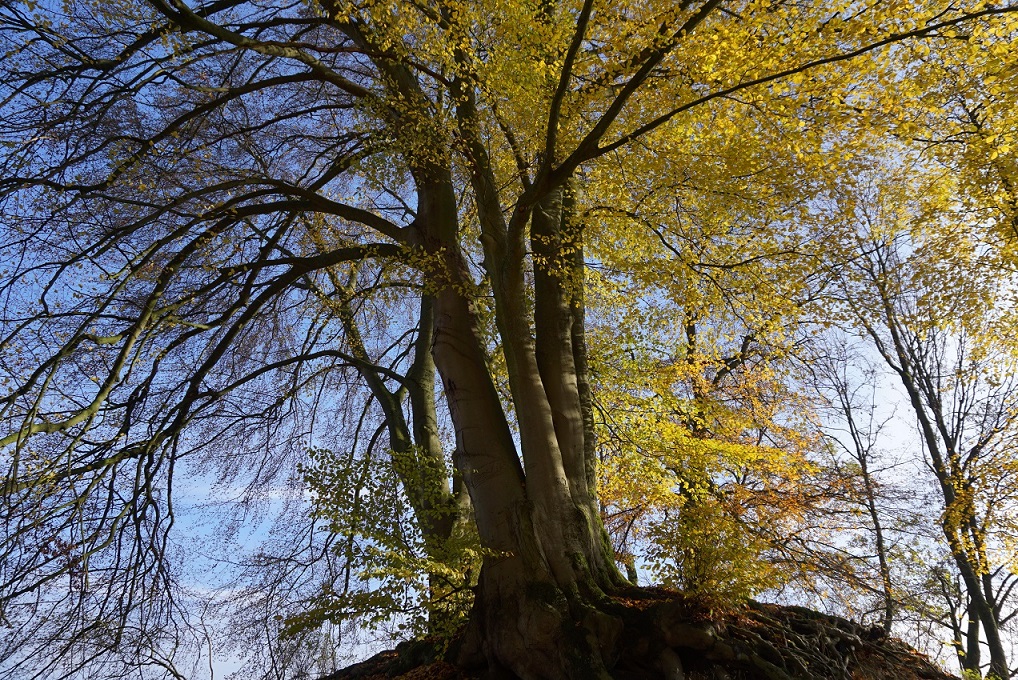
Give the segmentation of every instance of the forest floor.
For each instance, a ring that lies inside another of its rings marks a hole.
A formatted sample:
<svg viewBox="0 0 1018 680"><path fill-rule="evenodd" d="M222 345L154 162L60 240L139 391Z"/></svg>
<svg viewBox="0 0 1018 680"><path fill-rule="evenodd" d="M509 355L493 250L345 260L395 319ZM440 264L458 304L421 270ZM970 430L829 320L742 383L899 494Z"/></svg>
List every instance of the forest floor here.
<svg viewBox="0 0 1018 680"><path fill-rule="evenodd" d="M610 673L619 680L957 680L900 640L886 636L881 628L863 626L848 620L803 608L751 602L738 608L711 607L684 597L681 593L660 589L638 589L614 600L623 607L625 629ZM321 680L495 680L485 669L467 669L450 662L454 659L455 641L449 646L422 639L405 643L329 675ZM497 680L509 680L502 673Z"/></svg>

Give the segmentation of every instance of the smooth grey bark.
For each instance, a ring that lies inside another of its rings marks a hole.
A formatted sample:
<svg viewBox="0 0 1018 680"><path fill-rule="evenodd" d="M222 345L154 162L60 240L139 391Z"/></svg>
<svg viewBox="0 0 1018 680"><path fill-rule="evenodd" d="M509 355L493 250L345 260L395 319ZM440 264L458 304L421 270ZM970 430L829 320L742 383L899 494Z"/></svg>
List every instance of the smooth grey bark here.
<svg viewBox="0 0 1018 680"><path fill-rule="evenodd" d="M576 280L572 259L568 257L565 246L567 237L563 232L563 188L559 187L549 193L538 205L533 214L531 232L531 248L533 253L535 298L534 311L535 352L538 370L551 408L554 428L573 497L578 499L590 496L584 462L584 427L572 343L572 290L583 281Z"/></svg>
<svg viewBox="0 0 1018 680"><path fill-rule="evenodd" d="M874 489L873 480L864 458L860 463L866 494L866 505L873 528L884 604L881 625L886 634L890 634L893 626L895 611L895 598L888 556L888 547L885 540L883 526L876 502L876 494Z"/></svg>
<svg viewBox="0 0 1018 680"><path fill-rule="evenodd" d="M434 336L432 352L456 436L455 463L473 504L475 522L485 555L471 620L479 650L492 668L505 667L521 678L598 677L586 671L599 664L594 646L564 643L562 635L572 629L570 608L562 592L575 589L576 581L564 536L566 527L576 519L564 511L561 462L548 405L537 371L523 288L523 241L509 238L483 146L477 141L468 93L458 92L461 144L475 166L472 176L487 270L495 293L496 317L506 359L526 474L509 427L509 419L495 387L473 299L475 286L461 250L458 208L451 169L451 139L434 138L423 158L407 155L418 196L417 215L407 241L430 259L427 287L434 298ZM429 106L416 82L404 66L376 57L375 61L398 98L423 102L415 111L426 116ZM349 33L374 53L369 39L352 26ZM574 668L577 657L589 657L582 672ZM442 126L426 126L437 135Z"/></svg>
<svg viewBox="0 0 1018 680"><path fill-rule="evenodd" d="M395 391L390 390L366 349L350 303L349 291L334 274L329 274L337 288L335 305L358 369L383 412L394 466L417 518L425 543L432 552L437 552L449 538L456 518L457 503L453 497L440 441L437 435L437 418L435 414L433 388L430 395L424 382L428 377L427 366L431 357L416 355L403 385ZM424 320L424 313L430 314L430 302L421 300L421 334L430 334L430 320ZM402 405L406 392L411 394L411 424L407 422Z"/></svg>
<svg viewBox="0 0 1018 680"><path fill-rule="evenodd" d="M521 445L517 452L507 413L494 384L473 298L476 287L461 250L458 208L449 157L408 158L417 189L418 209L408 242L431 260L427 291L434 296L434 336L432 352L456 435L455 464L471 499L480 540L486 552L471 622L490 667L506 667L521 678L607 677L600 650L613 645L621 625L592 606L607 590L624 583L613 563L610 546L594 504L590 487L593 447L585 435L592 422L584 419L575 358L578 352L585 368L584 347L573 345L573 317L563 286L541 291L533 309L529 307L526 280L528 261L524 239L534 205L519 205L507 224L486 150L480 140L472 89L458 80L454 84L460 147L467 157L484 254L483 264L494 295L496 325L507 367L513 413ZM392 86L402 98L420 98L420 89L402 66L379 60ZM559 309L550 333L542 318L540 331L536 328L538 309ZM538 359L537 345L550 349L558 365ZM438 139L430 149L450 154L452 142ZM559 206L548 217L561 228L562 212ZM583 260L567 258L580 273ZM351 32L369 48L367 37ZM583 621L578 638L576 622Z"/></svg>

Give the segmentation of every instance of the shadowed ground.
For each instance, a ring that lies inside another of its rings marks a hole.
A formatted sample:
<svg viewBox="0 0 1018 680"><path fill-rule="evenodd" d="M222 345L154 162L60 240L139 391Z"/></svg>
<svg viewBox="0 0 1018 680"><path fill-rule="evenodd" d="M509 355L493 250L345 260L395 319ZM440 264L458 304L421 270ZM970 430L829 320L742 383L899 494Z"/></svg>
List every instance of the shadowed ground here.
<svg viewBox="0 0 1018 680"><path fill-rule="evenodd" d="M618 680L953 680L956 676L949 675L905 643L885 635L883 630L799 607L754 603L723 611L684 598L681 594L660 589L635 589L623 597L614 597L625 624L615 653L611 673ZM441 646L427 640L408 642L330 675L322 680L380 680L387 677L408 680L512 680L514 675L490 671L480 658L465 652L470 642L457 638L443 651Z"/></svg>

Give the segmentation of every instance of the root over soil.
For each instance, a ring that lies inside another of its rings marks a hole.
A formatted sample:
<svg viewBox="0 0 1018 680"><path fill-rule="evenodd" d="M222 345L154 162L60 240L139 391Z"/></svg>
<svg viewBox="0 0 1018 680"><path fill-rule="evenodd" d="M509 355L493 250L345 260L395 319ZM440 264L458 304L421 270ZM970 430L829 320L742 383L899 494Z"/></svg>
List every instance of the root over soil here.
<svg viewBox="0 0 1018 680"><path fill-rule="evenodd" d="M897 639L886 637L882 629L862 626L845 619L799 607L754 603L721 612L674 592L657 589L638 589L614 599L625 625L617 648L609 655L616 660L609 672L618 680L956 680L926 658ZM470 663L456 640L447 645L424 640L401 643L397 648L335 672L321 680L378 680L396 678L403 680L516 680Z"/></svg>

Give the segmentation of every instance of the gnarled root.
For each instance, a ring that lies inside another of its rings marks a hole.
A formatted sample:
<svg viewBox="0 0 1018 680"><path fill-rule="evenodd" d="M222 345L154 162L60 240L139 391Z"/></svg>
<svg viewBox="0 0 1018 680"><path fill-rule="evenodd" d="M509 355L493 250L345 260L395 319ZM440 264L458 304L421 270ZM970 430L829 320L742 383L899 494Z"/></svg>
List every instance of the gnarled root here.
<svg viewBox="0 0 1018 680"><path fill-rule="evenodd" d="M497 590L486 592L463 634L442 654L438 645L430 657L420 643L403 644L396 650L332 675L330 679L398 677L407 680L768 680L919 680L953 680L948 675L903 643L886 637L881 629L865 627L846 620L801 608L752 603L720 613L670 591L637 588L600 600L572 598L553 588L530 588L524 597L496 599Z"/></svg>

